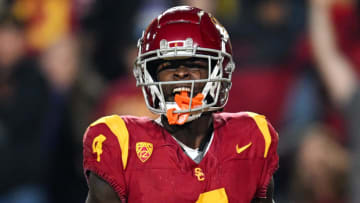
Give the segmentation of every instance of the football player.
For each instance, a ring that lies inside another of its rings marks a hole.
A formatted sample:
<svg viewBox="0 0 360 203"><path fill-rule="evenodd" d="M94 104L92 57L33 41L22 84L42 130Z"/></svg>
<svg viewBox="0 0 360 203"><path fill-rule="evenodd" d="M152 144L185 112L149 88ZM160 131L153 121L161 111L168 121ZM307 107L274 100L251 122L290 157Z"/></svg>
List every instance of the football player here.
<svg viewBox="0 0 360 203"><path fill-rule="evenodd" d="M134 72L137 81L137 85L141 87L148 107L151 111L160 115L156 121L143 117L122 116L114 115L101 118L90 125L84 136L84 170L89 186L87 203L152 202L180 202L215 203L235 202L239 203L260 202L272 202L272 175L278 167L278 156L276 150L279 136L263 116L251 112L221 113L227 101L231 83L231 75L235 68L229 36L225 29L212 15L197 8L186 6L181 6L168 9L151 22L138 43L138 56L135 63Z"/></svg>

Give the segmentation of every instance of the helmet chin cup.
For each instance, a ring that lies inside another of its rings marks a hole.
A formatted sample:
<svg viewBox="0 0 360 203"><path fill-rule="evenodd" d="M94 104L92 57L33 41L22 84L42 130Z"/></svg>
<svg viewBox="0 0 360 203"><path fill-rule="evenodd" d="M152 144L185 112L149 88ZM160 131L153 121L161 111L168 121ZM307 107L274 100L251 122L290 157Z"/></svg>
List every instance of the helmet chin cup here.
<svg viewBox="0 0 360 203"><path fill-rule="evenodd" d="M154 113L166 115L167 111L170 107L176 109L173 113L190 113L188 121L196 119L205 111L215 111L223 108L227 102L229 92L231 85L231 76L235 68L235 65L232 58L232 50L229 36L224 27L210 14L200 9L187 6L172 7L158 16L152 22L143 33L142 37L138 40L138 54L133 71L137 82L137 86L141 87L143 92L147 107ZM151 67L150 63L160 60L182 60L189 58L198 58L208 60L208 78L196 80L172 81L157 81L152 74L157 67ZM204 97L201 105L193 108L186 109L182 109L174 107L174 102L166 101L163 91L164 86L177 84L185 84L188 88L191 84L190 98L194 97L195 86L202 83L203 87L201 91Z"/></svg>

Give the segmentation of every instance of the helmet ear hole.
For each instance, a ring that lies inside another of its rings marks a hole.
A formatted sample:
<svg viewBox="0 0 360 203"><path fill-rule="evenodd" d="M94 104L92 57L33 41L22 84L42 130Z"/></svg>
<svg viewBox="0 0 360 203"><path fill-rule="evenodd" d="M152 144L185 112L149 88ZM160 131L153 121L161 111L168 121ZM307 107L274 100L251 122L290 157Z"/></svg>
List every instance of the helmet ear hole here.
<svg viewBox="0 0 360 203"><path fill-rule="evenodd" d="M226 73L229 74L233 72L235 68L234 64L232 63L227 63L227 64L224 70L225 70Z"/></svg>
<svg viewBox="0 0 360 203"><path fill-rule="evenodd" d="M225 82L221 82L221 87L222 85L219 97L219 101L218 101L220 105L224 105L227 101L229 95L229 91L231 87L231 83Z"/></svg>

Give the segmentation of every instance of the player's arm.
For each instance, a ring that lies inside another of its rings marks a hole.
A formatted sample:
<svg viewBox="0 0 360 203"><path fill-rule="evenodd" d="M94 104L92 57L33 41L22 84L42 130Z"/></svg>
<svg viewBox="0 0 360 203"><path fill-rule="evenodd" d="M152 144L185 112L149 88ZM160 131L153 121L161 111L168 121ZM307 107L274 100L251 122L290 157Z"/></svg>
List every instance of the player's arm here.
<svg viewBox="0 0 360 203"><path fill-rule="evenodd" d="M87 198L86 203L125 203L125 201L121 201L116 193L110 185L105 181L92 172L90 172L89 177L89 190Z"/></svg>
<svg viewBox="0 0 360 203"><path fill-rule="evenodd" d="M85 177L86 177L89 189L88 196L86 202L89 203L120 203L126 200L126 194L127 194L124 174L127 158L127 146L128 135L125 123L120 116L110 116L101 118L90 125L85 133L83 142L83 165ZM121 131L115 130L115 127L122 130Z"/></svg>
<svg viewBox="0 0 360 203"><path fill-rule="evenodd" d="M274 183L273 179L271 179L271 181L267 189L266 198L257 198L253 199L251 203L274 203L273 199Z"/></svg>

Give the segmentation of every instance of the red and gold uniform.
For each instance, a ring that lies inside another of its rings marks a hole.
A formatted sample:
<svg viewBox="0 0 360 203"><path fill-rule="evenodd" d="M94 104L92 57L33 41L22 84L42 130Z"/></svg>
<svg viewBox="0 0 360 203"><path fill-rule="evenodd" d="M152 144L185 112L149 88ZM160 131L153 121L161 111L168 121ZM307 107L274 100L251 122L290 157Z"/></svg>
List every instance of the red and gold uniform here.
<svg viewBox="0 0 360 203"><path fill-rule="evenodd" d="M213 202L220 203L225 202L248 203L255 197L265 197L267 187L273 174L278 167L278 156L276 151L278 140L278 135L272 127L266 120L264 116L248 112L241 113L219 113L213 114L214 120L214 134L209 148L199 165L186 155L175 139L160 125L156 121L144 118L125 116L121 117L115 115L102 118L90 125L84 137L84 170L87 177L89 171L93 172L109 183L121 199L125 199L129 202L165 202L169 203L176 202Z"/></svg>

